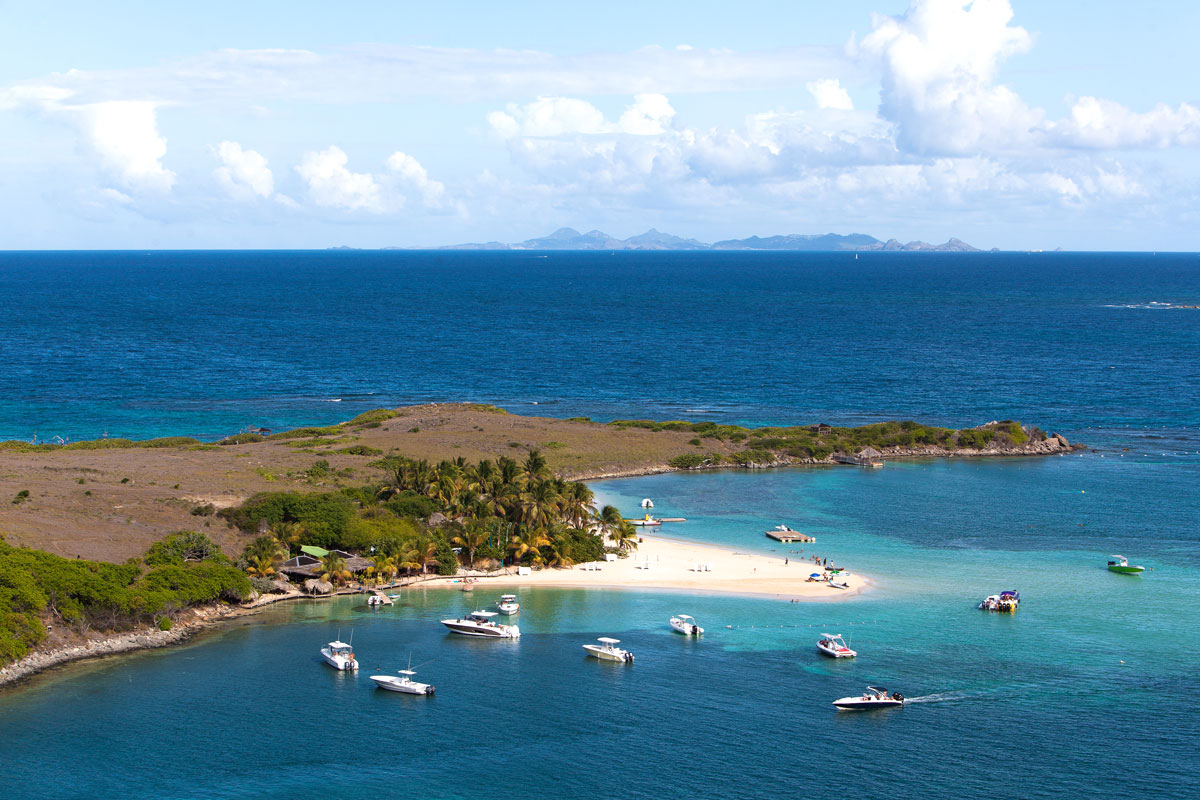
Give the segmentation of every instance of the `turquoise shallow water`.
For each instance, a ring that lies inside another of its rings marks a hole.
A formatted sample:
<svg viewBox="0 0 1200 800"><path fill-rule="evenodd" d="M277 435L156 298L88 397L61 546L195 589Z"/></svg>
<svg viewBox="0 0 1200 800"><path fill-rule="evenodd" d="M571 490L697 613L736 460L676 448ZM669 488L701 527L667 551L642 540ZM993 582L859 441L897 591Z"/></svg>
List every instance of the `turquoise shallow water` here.
<svg viewBox="0 0 1200 800"><path fill-rule="evenodd" d="M795 604L762 598L548 589L524 591L519 644L451 639L437 621L472 602L457 591L411 590L399 607L371 613L348 600L283 606L203 635L188 646L69 666L0 692L0 798L507 798L580 797L606 792L629 798L811 796L831 777L866 798L1197 797L1200 675L1200 313L1151 303L1200 304L1200 258L1195 254L984 254L969 257L911 254L727 254L315 253L0 253L0 438L189 435L217 438L249 425L275 428L340 421L369 408L404 402L474 400L558 416L685 418L756 424L913 418L955 426L1013 417L1086 441L1096 452L1044 459L894 463L875 471L840 468L665 475L595 483L597 494L632 514L643 496L689 521L664 533L771 554L762 531L782 521L817 535L816 552L873 577L873 591L841 602ZM878 681L918 701L899 711L839 716L828 703ZM366 675L403 667L410 655L439 693L429 701L374 691ZM317 659L321 644L351 631L366 669L358 676L336 674ZM600 635L617 635L639 656L629 668L587 661L580 646ZM825 630L848 634L862 656L849 664L819 658L813 642ZM975 610L980 597L1010 587L1023 593L1023 607L1013 618ZM709 628L700 643L671 634L665 620L682 610ZM1154 568L1141 578L1114 576L1102 567L1110 552Z"/></svg>
<svg viewBox="0 0 1200 800"><path fill-rule="evenodd" d="M372 613L351 600L283 606L205 635L186 647L67 667L0 695L0 755L7 797L353 797L396 793L432 798L580 797L619 784L622 797L802 795L819 775L835 774L869 797L1098 797L1189 796L1200 725L1190 701L1200 695L1200 568L1185 543L1194 530L1178 497L1131 506L1127 476L1068 457L1029 461L888 464L884 470L826 469L657 476L595 483L599 497L632 513L642 496L654 497L657 511L689 517L676 531L694 539L772 553L762 530L782 520L818 535L813 550L875 578L871 592L840 602L794 604L768 599L633 592L542 589L522 591L521 641L474 642L447 635L437 621L495 593L407 590L399 607ZM829 702L869 683L882 683L917 700L902 710L854 715L836 713ZM432 700L375 691L366 676L403 667L411 655L423 678L439 687ZM322 642L351 633L365 669L358 676L335 674L315 654ZM638 654L629 668L586 660L580 645L613 634ZM862 655L852 662L825 660L812 645L826 629L848 635ZM980 613L973 603L1002 587L1021 590L1024 607L1013 617ZM1117 545L1153 571L1136 579L1103 570L1104 556ZM694 614L709 631L698 643L670 633L665 619L680 611ZM1137 771L1137 786L1111 783L1113 767ZM1137 465L1173 482L1178 467ZM1148 529L1147 515L1166 521Z"/></svg>

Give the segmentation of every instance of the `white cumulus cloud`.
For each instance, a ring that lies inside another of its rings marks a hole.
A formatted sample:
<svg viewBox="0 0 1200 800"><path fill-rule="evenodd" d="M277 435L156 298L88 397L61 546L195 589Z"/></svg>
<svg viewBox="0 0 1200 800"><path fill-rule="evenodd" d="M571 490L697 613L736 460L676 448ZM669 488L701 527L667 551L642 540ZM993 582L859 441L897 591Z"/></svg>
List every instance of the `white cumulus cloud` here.
<svg viewBox="0 0 1200 800"><path fill-rule="evenodd" d="M1194 146L1200 143L1200 109L1187 103L1182 103L1175 109L1161 103L1148 112L1138 113L1112 101L1088 96L1077 99L1071 107L1069 117L1049 127L1053 141L1070 146L1104 149L1141 148L1163 148L1175 145Z"/></svg>
<svg viewBox="0 0 1200 800"><path fill-rule="evenodd" d="M401 151L396 151L386 160L386 167L393 174L403 187L410 187L414 189L420 194L425 205L431 208L442 207L445 195L445 187L442 182L430 179L426 170L417 159Z"/></svg>
<svg viewBox="0 0 1200 800"><path fill-rule="evenodd" d="M348 159L346 153L336 146L331 146L322 151L312 151L305 153L295 170L307 184L310 198L319 206L341 208L349 210L364 210L378 213L384 210L381 191L374 177L368 173L355 173L347 169Z"/></svg>
<svg viewBox="0 0 1200 800"><path fill-rule="evenodd" d="M265 157L253 150L246 150L237 142L223 141L215 149L215 154L222 164L214 170L214 177L231 196L240 199L268 198L274 193L274 178Z"/></svg>
<svg viewBox="0 0 1200 800"><path fill-rule="evenodd" d="M1003 149L1027 141L1041 121L1042 113L1028 107L1012 89L994 83L999 64L1010 56L1030 50L1034 38L1022 27L1009 25L1014 14L1008 0L916 0L903 16L874 16L874 30L861 42L860 51L878 59L882 70L881 115L896 124L901 147L922 154L968 154L987 149Z"/></svg>
<svg viewBox="0 0 1200 800"><path fill-rule="evenodd" d="M846 90L840 86L839 79L821 79L805 83L806 88L815 99L818 109L853 110L853 103Z"/></svg>

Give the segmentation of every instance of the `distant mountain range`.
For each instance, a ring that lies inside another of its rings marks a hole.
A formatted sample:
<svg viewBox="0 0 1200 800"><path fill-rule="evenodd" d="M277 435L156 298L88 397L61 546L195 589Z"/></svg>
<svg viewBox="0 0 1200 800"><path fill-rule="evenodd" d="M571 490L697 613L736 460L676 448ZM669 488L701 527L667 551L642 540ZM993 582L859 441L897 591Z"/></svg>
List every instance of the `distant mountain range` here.
<svg viewBox="0 0 1200 800"><path fill-rule="evenodd" d="M762 250L785 251L932 251L979 252L976 248L956 238L950 238L946 243L934 245L919 241L904 243L892 238L885 242L865 234L854 233L845 235L831 233L815 235L793 234L723 240L711 244L660 232L655 229L624 239L616 239L598 230L583 233L571 228L564 227L547 236L516 243L491 242L450 245L440 249L473 250Z"/></svg>

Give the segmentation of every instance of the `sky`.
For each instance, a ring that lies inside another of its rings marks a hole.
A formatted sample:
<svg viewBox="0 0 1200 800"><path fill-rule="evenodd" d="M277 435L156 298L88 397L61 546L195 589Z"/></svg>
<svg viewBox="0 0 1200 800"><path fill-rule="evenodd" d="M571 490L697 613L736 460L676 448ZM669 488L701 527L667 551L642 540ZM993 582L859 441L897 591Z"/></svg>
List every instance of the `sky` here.
<svg viewBox="0 0 1200 800"><path fill-rule="evenodd" d="M954 235L984 249L1200 250L1200 47L1200 3L1036 2L1029 0L778 0L626 2L307 2L0 2L0 249L421 247L463 242L518 241L568 226L626 237L652 228L705 241L756 235L836 232L939 243Z"/></svg>

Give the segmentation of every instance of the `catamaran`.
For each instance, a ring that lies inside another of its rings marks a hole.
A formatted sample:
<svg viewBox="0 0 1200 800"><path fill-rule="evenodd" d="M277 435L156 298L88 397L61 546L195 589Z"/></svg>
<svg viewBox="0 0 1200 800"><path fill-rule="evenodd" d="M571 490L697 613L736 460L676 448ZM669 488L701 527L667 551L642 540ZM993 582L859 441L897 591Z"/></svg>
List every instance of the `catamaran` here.
<svg viewBox="0 0 1200 800"><path fill-rule="evenodd" d="M1142 566L1130 565L1125 557L1121 555L1110 555L1107 565L1108 570L1118 573L1125 574L1140 574L1146 569Z"/></svg>
<svg viewBox="0 0 1200 800"><path fill-rule="evenodd" d="M504 638L515 639L520 637L519 626L502 624L495 622L496 612L482 611L473 611L464 617L452 619L445 619L441 621L451 632L463 635L487 638Z"/></svg>
<svg viewBox="0 0 1200 800"><path fill-rule="evenodd" d="M616 647L620 640L608 637L599 637L600 644L587 644L582 646L589 655L598 659L623 663L633 663L634 657L632 652Z"/></svg>
<svg viewBox="0 0 1200 800"><path fill-rule="evenodd" d="M520 605L515 594L506 594L501 596L496 607L499 613L508 616L514 615L520 612Z"/></svg>
<svg viewBox="0 0 1200 800"><path fill-rule="evenodd" d="M327 664L341 671L356 670L360 667L354 656L352 645L336 640L323 647L320 652Z"/></svg>
<svg viewBox="0 0 1200 800"><path fill-rule="evenodd" d="M863 695L855 697L846 697L833 701L833 705L839 710L856 711L903 706L905 701L903 695L897 692L889 695L885 688L868 686Z"/></svg>
<svg viewBox="0 0 1200 800"><path fill-rule="evenodd" d="M690 615L683 614L679 614L670 618L669 624L675 631L688 636L699 636L705 632Z"/></svg>
<svg viewBox="0 0 1200 800"><path fill-rule="evenodd" d="M840 634L834 634L822 633L823 638L817 642L817 649L826 655L836 658L852 658L857 656L857 652L848 647Z"/></svg>

